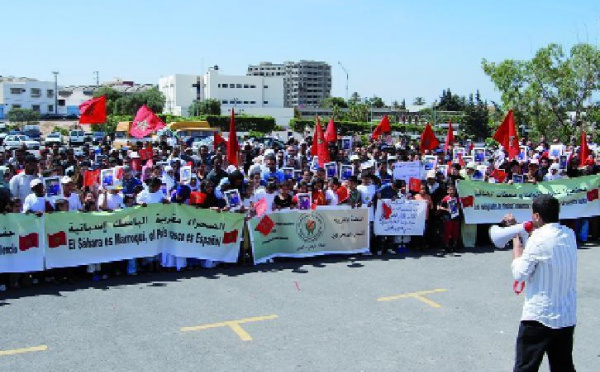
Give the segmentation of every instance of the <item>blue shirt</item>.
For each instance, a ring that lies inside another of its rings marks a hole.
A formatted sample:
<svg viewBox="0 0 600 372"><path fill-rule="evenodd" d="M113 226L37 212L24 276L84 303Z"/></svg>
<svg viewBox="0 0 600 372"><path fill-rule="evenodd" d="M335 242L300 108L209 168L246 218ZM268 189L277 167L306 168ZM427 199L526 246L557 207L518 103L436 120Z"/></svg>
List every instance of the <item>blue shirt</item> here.
<svg viewBox="0 0 600 372"><path fill-rule="evenodd" d="M125 179L123 176L122 182L123 190L123 194L128 195L134 194L134 190L136 186L141 185L142 185L142 183L139 179L135 177L131 177L130 179Z"/></svg>

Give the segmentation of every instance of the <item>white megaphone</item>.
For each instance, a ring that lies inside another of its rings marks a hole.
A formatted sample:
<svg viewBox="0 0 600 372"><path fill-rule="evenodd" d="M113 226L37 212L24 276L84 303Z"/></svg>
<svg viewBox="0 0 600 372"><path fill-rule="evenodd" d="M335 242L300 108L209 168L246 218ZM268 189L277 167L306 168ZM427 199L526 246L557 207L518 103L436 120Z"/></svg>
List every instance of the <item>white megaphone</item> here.
<svg viewBox="0 0 600 372"><path fill-rule="evenodd" d="M493 243L496 248L504 248L508 242L518 235L520 236L524 246L525 245L530 233L533 229L533 223L530 221L523 223L514 225L506 227L502 227L494 225L490 228L489 233L491 239Z"/></svg>

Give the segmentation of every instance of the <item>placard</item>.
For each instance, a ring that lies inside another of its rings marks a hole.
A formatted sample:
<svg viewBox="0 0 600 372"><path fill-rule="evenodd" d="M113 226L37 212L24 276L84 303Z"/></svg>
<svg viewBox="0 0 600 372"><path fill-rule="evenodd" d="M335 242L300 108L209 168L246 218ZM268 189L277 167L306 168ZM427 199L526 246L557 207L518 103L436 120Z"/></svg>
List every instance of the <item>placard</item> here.
<svg viewBox="0 0 600 372"><path fill-rule="evenodd" d="M398 162L394 163L393 176L393 180L404 180L407 185L409 182L410 178L417 178L421 179L421 175L422 171L421 164L419 161L412 161L410 162Z"/></svg>
<svg viewBox="0 0 600 372"><path fill-rule="evenodd" d="M424 232L427 209L427 203L424 201L410 200L378 200L377 209L375 213L374 225L374 232L376 235L393 236L422 236Z"/></svg>

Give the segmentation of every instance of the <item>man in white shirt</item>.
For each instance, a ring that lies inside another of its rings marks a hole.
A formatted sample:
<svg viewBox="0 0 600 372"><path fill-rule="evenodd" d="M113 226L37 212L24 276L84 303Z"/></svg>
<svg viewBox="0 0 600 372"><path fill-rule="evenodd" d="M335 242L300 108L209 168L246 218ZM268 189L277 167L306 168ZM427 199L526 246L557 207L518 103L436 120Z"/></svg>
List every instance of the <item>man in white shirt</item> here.
<svg viewBox="0 0 600 372"><path fill-rule="evenodd" d="M23 202L23 206L22 213L33 213L40 216L47 211L51 211L53 207L52 206L49 201L47 201L45 196L44 187L41 180L37 179L31 180L30 187L32 193L26 196Z"/></svg>
<svg viewBox="0 0 600 372"><path fill-rule="evenodd" d="M79 195L73 192L73 188L74 184L70 176L64 176L61 178L61 182L63 190L63 195L64 199L68 201L69 211L79 211L83 210L83 206Z"/></svg>
<svg viewBox="0 0 600 372"><path fill-rule="evenodd" d="M10 192L13 197L17 197L23 201L28 195L32 193L30 185L33 180L37 179L38 161L33 155L27 155L25 158L25 163L24 168L22 172L12 177L9 183Z"/></svg>
<svg viewBox="0 0 600 372"><path fill-rule="evenodd" d="M162 182L160 178L155 177L150 180L148 190L144 190L138 194L136 200L137 204L144 206L149 204L168 203L168 201L165 196L161 189Z"/></svg>
<svg viewBox="0 0 600 372"><path fill-rule="evenodd" d="M537 371L545 353L547 353L551 371L575 371L572 358L573 337L576 320L576 286L577 264L577 246L574 231L559 224L559 201L551 195L540 195L534 199L532 207L532 221L535 229L528 240L524 249L518 236L513 239L513 250L512 273L516 281L525 282L525 301L516 346L516 358L514 371ZM510 214L504 218L510 224L516 222Z"/></svg>

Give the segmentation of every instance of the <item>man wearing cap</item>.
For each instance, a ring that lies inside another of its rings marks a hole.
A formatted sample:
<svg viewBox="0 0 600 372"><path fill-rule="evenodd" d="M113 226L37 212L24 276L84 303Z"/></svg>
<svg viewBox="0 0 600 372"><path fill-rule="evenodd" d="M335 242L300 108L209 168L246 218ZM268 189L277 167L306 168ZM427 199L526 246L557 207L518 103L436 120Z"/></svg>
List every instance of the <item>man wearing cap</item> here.
<svg viewBox="0 0 600 372"><path fill-rule="evenodd" d="M12 196L24 200L32 191L30 186L32 181L38 178L37 176L38 160L32 155L27 155L25 158L25 163L24 170L20 173L12 177L9 182L9 186Z"/></svg>
<svg viewBox="0 0 600 372"><path fill-rule="evenodd" d="M553 180L562 179L563 177L559 174L560 168L559 164L557 163L552 163L549 168L549 172L544 175L544 181L549 181Z"/></svg>
<svg viewBox="0 0 600 372"><path fill-rule="evenodd" d="M71 177L67 176L62 176L61 181L63 191L63 195L64 199L68 201L69 211L79 211L83 210L83 206L79 195L73 192L73 188L74 184Z"/></svg>
<svg viewBox="0 0 600 372"><path fill-rule="evenodd" d="M49 212L53 210L53 206L46 199L44 191L44 187L42 181L36 178L30 182L30 189L33 192L26 196L23 202L23 213L33 213L39 216L48 211Z"/></svg>

